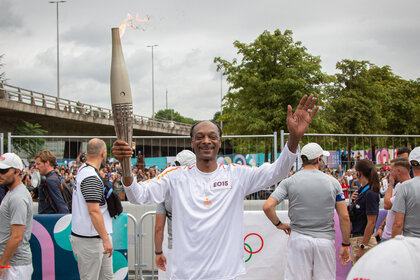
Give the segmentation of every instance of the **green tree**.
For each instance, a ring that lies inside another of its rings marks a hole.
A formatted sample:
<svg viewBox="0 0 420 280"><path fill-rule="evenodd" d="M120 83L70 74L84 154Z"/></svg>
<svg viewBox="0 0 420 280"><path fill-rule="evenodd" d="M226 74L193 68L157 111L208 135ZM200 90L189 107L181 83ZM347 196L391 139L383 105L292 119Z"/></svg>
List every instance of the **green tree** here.
<svg viewBox="0 0 420 280"><path fill-rule="evenodd" d="M154 114L156 119L167 120L172 120L176 122L184 123L189 124L193 124L197 122L197 121L191 118L185 117L180 114L172 109L163 109L165 110L160 110Z"/></svg>
<svg viewBox="0 0 420 280"><path fill-rule="evenodd" d="M407 81L402 79L397 79L397 81L388 87L389 95L387 102L383 105L385 116L387 120L387 125L386 127L387 133L394 134L418 134L420 125L420 79Z"/></svg>
<svg viewBox="0 0 420 280"><path fill-rule="evenodd" d="M23 153L26 157L30 159L35 157L36 153L40 151L45 142L45 140L41 138L33 138L30 137L26 138L20 138L13 140L12 144L15 150L19 153ZM22 120L22 123L18 124L15 124L16 135L26 135L30 136L41 135L45 134L49 131L42 129L41 125L37 123L33 124Z"/></svg>
<svg viewBox="0 0 420 280"><path fill-rule="evenodd" d="M417 121L412 119L418 109L419 81L407 81L394 74L389 66L380 67L373 64L368 61L363 61L349 60L345 59L337 63L337 69L341 71L335 75L335 82L325 89L328 100L325 110L325 116L330 124L334 125L333 132L338 133L367 134L384 134L389 133L394 134L417 133L418 127L413 124Z"/></svg>
<svg viewBox="0 0 420 280"><path fill-rule="evenodd" d="M306 49L300 41L294 42L292 36L292 31L287 30L283 33L278 29L272 34L265 30L254 42L247 44L235 41L234 46L238 49L237 53L242 57L240 62L236 59L230 62L219 57L214 59L218 69L223 71L230 86L228 92L224 97L223 112L224 129L227 133L238 134L269 134L282 129L287 130L286 118L287 114L287 104L295 108L303 95L314 93L319 99L318 105L322 105L325 100L321 90L323 85L332 78L321 72L320 58L307 53ZM310 126L312 130L323 127L321 119Z"/></svg>

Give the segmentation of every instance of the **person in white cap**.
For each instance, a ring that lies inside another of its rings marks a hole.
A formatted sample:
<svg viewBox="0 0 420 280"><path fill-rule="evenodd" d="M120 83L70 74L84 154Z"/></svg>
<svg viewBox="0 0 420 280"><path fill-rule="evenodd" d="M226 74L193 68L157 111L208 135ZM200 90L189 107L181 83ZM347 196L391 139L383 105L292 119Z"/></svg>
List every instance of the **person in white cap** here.
<svg viewBox="0 0 420 280"><path fill-rule="evenodd" d="M349 241L350 233L350 222L343 192L340 184L335 178L319 171L323 164L323 158L329 156L329 152L325 151L316 143L309 143L302 148L301 154L303 169L292 176L282 181L264 204L263 209L266 215L274 226L290 235L287 250L287 262L284 279L336 279L336 262L334 216L334 208L338 213L343 242L339 254L339 258L345 266L350 259ZM290 199L288 215L290 219L290 226L286 223L282 223L275 212L275 207L286 198Z"/></svg>
<svg viewBox="0 0 420 280"><path fill-rule="evenodd" d="M387 242L381 243L370 250L353 266L346 279L349 280L360 280L365 279L374 280L378 279L383 280L393 280L398 279L411 280L415 280L419 279L420 273L420 238L408 237L399 235Z"/></svg>
<svg viewBox="0 0 420 280"><path fill-rule="evenodd" d="M288 141L278 159L273 164L265 164L257 168L233 164L225 165L217 163L217 155L222 144L222 131L216 124L209 121L203 121L193 125L190 132L191 140L191 145L196 155L196 165L190 168L186 167L178 167L168 168L156 178L148 181L139 183L131 176L123 178L124 189L130 202L137 204L147 204L160 203L170 196L172 200L172 214L173 243L170 279L232 280L246 273L243 237L243 213L244 196L255 192L272 185L286 178L297 157L298 144L308 127L318 108L314 107L317 99L312 96L303 96L294 114L289 104L287 111L287 125L290 133ZM116 159L120 160L132 157L132 147L124 141L118 140L114 142L112 151Z"/></svg>
<svg viewBox="0 0 420 280"><path fill-rule="evenodd" d="M32 261L32 256L29 242L31 235L33 216L33 205L31 196L26 187L21 180L21 173L24 167L20 157L13 153L5 153L0 158L0 184L7 186L9 190L4 198L0 207L0 279L5 280L19 279L20 280L30 280L33 272Z"/></svg>
<svg viewBox="0 0 420 280"><path fill-rule="evenodd" d="M420 146L410 151L409 160L415 177L402 183L396 196L392 209L396 213L392 230L392 238L402 233L405 236L420 237L420 162Z"/></svg>
<svg viewBox="0 0 420 280"><path fill-rule="evenodd" d="M170 261L172 246L172 203L170 198L166 198L164 202L157 205L156 212L155 235L155 256L156 264L159 269L159 279L166 279L166 274L170 276ZM192 167L196 163L196 159L195 155L192 151L188 150L183 150L176 155L175 162L176 166L188 166L188 168ZM165 225L166 217L168 218L167 222L168 226L167 230L168 236L168 249L163 252L162 244L163 240L163 234Z"/></svg>

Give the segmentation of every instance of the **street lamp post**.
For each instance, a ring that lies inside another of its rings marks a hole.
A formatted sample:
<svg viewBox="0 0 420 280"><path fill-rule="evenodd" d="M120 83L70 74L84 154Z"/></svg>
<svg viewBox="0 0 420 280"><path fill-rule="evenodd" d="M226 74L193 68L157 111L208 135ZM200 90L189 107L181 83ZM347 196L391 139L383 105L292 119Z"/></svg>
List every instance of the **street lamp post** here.
<svg viewBox="0 0 420 280"><path fill-rule="evenodd" d="M223 99L223 71L221 71L221 88L220 97L221 95L220 104L220 117L221 119L220 124L222 130L223 128L223 123L222 118L223 114L222 107L223 101L222 103Z"/></svg>
<svg viewBox="0 0 420 280"><path fill-rule="evenodd" d="M49 1L49 3L51 3L56 4L56 8L57 26L57 98L61 97L60 96L60 90L59 71L59 5L57 4L61 3L65 3L67 1L60 0L58 1Z"/></svg>
<svg viewBox="0 0 420 280"><path fill-rule="evenodd" d="M151 47L152 51L152 117L154 120L155 115L154 110L154 47L156 47L159 45L151 45L146 47Z"/></svg>

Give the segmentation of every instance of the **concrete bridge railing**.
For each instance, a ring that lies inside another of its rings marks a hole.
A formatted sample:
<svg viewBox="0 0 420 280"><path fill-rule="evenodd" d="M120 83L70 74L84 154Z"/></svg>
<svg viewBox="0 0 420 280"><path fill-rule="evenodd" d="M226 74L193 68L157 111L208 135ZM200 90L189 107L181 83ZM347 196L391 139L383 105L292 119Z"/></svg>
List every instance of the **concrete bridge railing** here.
<svg viewBox="0 0 420 280"><path fill-rule="evenodd" d="M0 83L0 100L5 99L9 101L22 103L35 106L81 115L90 116L96 118L113 120L112 110L110 109L83 103L63 98L60 98L46 94L18 87L3 83ZM171 129L175 127L181 131L189 131L191 125L177 122L157 119L142 116L134 114L134 124L145 125L152 127Z"/></svg>

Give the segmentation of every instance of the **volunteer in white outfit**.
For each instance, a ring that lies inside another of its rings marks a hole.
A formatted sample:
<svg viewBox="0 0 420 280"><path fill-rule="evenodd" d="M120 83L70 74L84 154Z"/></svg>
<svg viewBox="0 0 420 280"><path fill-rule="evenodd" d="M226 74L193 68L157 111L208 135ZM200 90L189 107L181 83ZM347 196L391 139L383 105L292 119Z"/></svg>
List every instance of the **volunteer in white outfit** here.
<svg viewBox="0 0 420 280"><path fill-rule="evenodd" d="M297 157L296 153L299 141L308 127L318 108L313 109L317 98L304 96L294 114L289 104L287 114L287 124L290 133L287 144L277 160L272 164L265 164L258 168L254 168L232 164L228 165L217 165L217 155L221 145L221 129L215 124L208 121L199 122L191 128L191 144L196 156L196 166L173 167L166 170L156 178L147 182L138 183L131 177L123 177L124 188L130 202L138 204L162 203L167 197L171 197L173 214L172 218L173 242L171 273L168 279L233 279L246 273L244 260L243 237L243 198L247 195L274 184L286 177ZM123 141L118 140L114 143L113 150L114 157L119 160L131 157L132 153L131 147Z"/></svg>

